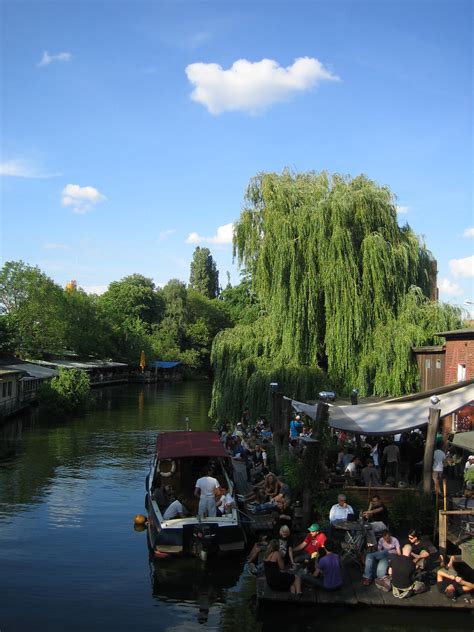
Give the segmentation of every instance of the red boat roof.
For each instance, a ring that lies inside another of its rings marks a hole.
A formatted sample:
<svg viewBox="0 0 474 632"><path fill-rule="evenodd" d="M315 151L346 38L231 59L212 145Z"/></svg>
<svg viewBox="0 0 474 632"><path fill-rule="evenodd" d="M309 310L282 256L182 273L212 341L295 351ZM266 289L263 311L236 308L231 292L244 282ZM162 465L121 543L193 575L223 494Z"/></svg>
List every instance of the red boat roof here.
<svg viewBox="0 0 474 632"><path fill-rule="evenodd" d="M178 431L176 432L165 432L158 434L156 451L158 459L174 459L178 458L199 456L220 457L229 457L216 432L192 431Z"/></svg>

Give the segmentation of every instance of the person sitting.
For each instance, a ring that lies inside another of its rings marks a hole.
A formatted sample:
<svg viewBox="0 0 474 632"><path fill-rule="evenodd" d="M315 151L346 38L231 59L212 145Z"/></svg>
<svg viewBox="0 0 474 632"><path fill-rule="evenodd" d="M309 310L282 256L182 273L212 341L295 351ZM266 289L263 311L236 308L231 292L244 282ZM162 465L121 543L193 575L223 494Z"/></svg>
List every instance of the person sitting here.
<svg viewBox="0 0 474 632"><path fill-rule="evenodd" d="M290 535L291 537L291 532L289 527L285 525L280 527L278 540L279 542L279 549L285 565L285 567L294 566L293 548L292 550Z"/></svg>
<svg viewBox="0 0 474 632"><path fill-rule="evenodd" d="M325 544L327 537L320 529L319 524L313 523L308 529L308 534L302 542L293 549L293 554L299 553L295 557L295 562L302 562L309 561L314 554L319 552L319 551Z"/></svg>
<svg viewBox="0 0 474 632"><path fill-rule="evenodd" d="M411 555L416 566L419 569L427 571L433 570L439 561L440 557L436 547L427 539L422 540L419 533L415 530L411 530L408 534L408 539L412 550Z"/></svg>
<svg viewBox="0 0 474 632"><path fill-rule="evenodd" d="M254 485L252 492L244 496L239 497L239 500L242 500L248 503L249 502L256 501L261 504L269 501L274 497L279 494L279 487L277 478L274 473L269 472L261 482Z"/></svg>
<svg viewBox="0 0 474 632"><path fill-rule="evenodd" d="M347 520L349 515L354 515L354 511L352 507L346 503L346 496L343 494L339 494L337 504L333 505L330 510L329 515L329 520L332 526L339 521Z"/></svg>
<svg viewBox="0 0 474 632"><path fill-rule="evenodd" d="M249 510L251 514L265 513L270 511L274 511L283 512L285 508L289 506L289 499L282 494L278 494L266 502L251 506Z"/></svg>
<svg viewBox="0 0 474 632"><path fill-rule="evenodd" d="M219 489L219 494L216 495L217 516L221 516L232 513L232 509L235 508L235 500L229 492L228 488L221 486Z"/></svg>
<svg viewBox="0 0 474 632"><path fill-rule="evenodd" d="M312 587L319 588L329 591L337 590L341 587L343 583L341 571L341 563L340 556L334 552L336 545L334 541L327 539L321 553L324 551L326 555L319 556L317 560L313 558L311 564L314 564L314 569L302 577L302 582Z"/></svg>
<svg viewBox="0 0 474 632"><path fill-rule="evenodd" d="M437 585L439 592L443 593L448 598L454 600L461 596L471 592L474 588L474 584L464 579L458 575L454 575L447 571L440 569L437 573Z"/></svg>
<svg viewBox="0 0 474 632"><path fill-rule="evenodd" d="M365 565L363 576L362 584L367 586L371 584L375 576L381 578L386 576L390 559L396 555L401 555L400 543L397 538L391 535L387 529L382 532L382 536L378 542L378 550L366 554Z"/></svg>
<svg viewBox="0 0 474 632"><path fill-rule="evenodd" d="M379 472L375 467L373 459L368 459L367 462L366 467L363 468L361 472L361 477L365 487L374 486L381 486L381 482Z"/></svg>
<svg viewBox="0 0 474 632"><path fill-rule="evenodd" d="M388 573L391 579L391 584L392 594L396 597L401 599L406 598L418 593L424 592L427 589L424 583L413 579L417 568L412 558L412 549L411 545L407 544L402 547L402 555L393 558L388 569Z"/></svg>
<svg viewBox="0 0 474 632"><path fill-rule="evenodd" d="M187 505L187 501L184 495L180 494L177 499L172 502L165 511L163 515L163 520L169 520L173 519L186 517L190 514L189 510L186 505Z"/></svg>
<svg viewBox="0 0 474 632"><path fill-rule="evenodd" d="M375 533L383 532L382 531L388 528L388 511L381 499L378 495L373 495L367 510L362 513L362 517L366 520L369 521Z"/></svg>
<svg viewBox="0 0 474 632"><path fill-rule="evenodd" d="M265 577L268 585L272 590L281 591L285 591L290 590L291 593L300 596L301 594L301 580L299 576L284 572L284 561L280 552L280 545L278 540L272 539L268 545L264 561L264 567Z"/></svg>
<svg viewBox="0 0 474 632"><path fill-rule="evenodd" d="M252 548L247 559L248 569L249 574L256 575L263 570L263 563L261 564L258 563L259 556L265 552L268 546L268 535L265 533L261 533Z"/></svg>

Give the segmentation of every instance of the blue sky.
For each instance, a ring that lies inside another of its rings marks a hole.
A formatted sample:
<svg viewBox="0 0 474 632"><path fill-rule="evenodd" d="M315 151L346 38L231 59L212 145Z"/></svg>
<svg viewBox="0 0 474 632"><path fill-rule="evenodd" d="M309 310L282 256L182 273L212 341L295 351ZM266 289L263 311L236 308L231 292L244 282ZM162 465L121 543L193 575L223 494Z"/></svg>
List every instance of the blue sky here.
<svg viewBox="0 0 474 632"><path fill-rule="evenodd" d="M110 282L137 271L162 284L175 277L187 282L192 254L197 245L210 247L225 285L227 270L235 283L239 272L232 262L231 225L239 217L247 184L258 171L321 170L356 175L363 172L380 184L388 185L398 198L400 224L408 222L438 259L440 298L459 304L474 300L473 277L474 226L472 188L472 5L468 0L285 2L268 1L238 2L126 2L56 2L3 0L1 7L2 99L0 175L3 261L21 259L40 268L62 285L73 278L88 291L103 291Z"/></svg>

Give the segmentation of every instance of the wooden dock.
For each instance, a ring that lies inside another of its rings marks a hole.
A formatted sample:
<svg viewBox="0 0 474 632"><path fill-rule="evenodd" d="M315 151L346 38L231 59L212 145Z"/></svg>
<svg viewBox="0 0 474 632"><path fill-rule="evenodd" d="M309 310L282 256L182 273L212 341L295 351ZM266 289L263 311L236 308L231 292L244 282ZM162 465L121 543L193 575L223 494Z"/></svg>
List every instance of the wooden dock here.
<svg viewBox="0 0 474 632"><path fill-rule="evenodd" d="M239 503L240 508L243 512L245 518L249 521L247 522L249 529L253 532L270 531L273 527L270 513L254 514L251 513L251 505L244 503ZM247 476L245 464L233 459L234 478L237 494L242 495L248 494L252 489L252 485L247 480Z"/></svg>
<svg viewBox="0 0 474 632"><path fill-rule="evenodd" d="M333 592L303 586L303 594L301 599L296 600L287 592L272 591L267 585L264 577L257 578L257 606L262 607L279 604L286 605L305 605L356 606L402 608L455 610L470 611L474 605L474 598L469 596L461 597L454 601L448 599L438 591L437 586L430 586L427 592L404 599L399 599L393 596L391 592L383 592L373 584L363 587L360 569L353 564L343 566L344 583L342 588Z"/></svg>

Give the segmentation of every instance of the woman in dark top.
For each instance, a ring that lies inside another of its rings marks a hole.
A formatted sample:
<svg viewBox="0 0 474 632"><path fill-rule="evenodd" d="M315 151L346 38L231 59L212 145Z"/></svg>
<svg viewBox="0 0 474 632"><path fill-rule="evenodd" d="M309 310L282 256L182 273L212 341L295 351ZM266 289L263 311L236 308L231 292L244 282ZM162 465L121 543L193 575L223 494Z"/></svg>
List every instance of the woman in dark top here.
<svg viewBox="0 0 474 632"><path fill-rule="evenodd" d="M297 595L301 595L301 579L297 576L284 572L284 562L279 550L280 546L278 540L271 540L267 549L264 561L264 570L267 583L270 588L277 591L285 591L290 590L290 592Z"/></svg>

